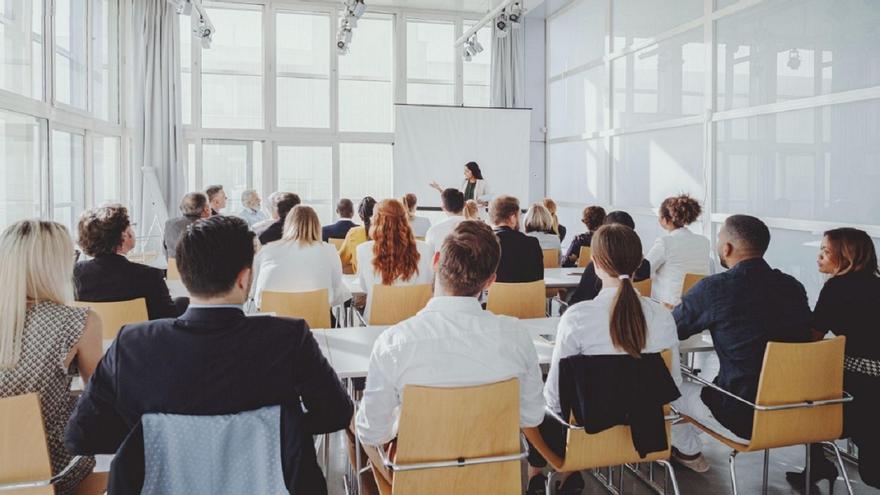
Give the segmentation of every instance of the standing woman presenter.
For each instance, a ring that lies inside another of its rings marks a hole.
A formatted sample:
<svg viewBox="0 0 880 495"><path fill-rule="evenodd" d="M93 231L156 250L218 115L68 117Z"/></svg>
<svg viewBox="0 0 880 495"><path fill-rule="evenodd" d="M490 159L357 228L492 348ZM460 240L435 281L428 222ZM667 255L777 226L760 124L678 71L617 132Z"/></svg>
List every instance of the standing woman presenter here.
<svg viewBox="0 0 880 495"><path fill-rule="evenodd" d="M489 194L488 184L483 178L479 165L475 162L471 161L466 164L464 168L464 180L460 188L464 196L465 201L473 199L481 206L486 206L491 198ZM442 193L443 189L436 181L432 181L430 185L433 188Z"/></svg>

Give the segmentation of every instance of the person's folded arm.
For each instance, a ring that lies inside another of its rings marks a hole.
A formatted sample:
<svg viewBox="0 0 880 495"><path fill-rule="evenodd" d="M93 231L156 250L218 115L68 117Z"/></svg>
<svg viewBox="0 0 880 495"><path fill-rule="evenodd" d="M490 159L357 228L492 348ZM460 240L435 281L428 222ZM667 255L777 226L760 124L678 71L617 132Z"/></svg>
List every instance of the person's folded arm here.
<svg viewBox="0 0 880 495"><path fill-rule="evenodd" d="M709 328L711 324L712 302L709 296L709 286L708 279L703 279L692 288L683 296L680 304L673 309L673 316L675 320L679 339L684 340Z"/></svg>
<svg viewBox="0 0 880 495"><path fill-rule="evenodd" d="M542 423L544 416L544 406L542 374L537 353L528 330L521 323L515 322L519 332L520 345L524 358L526 368L520 378L520 426L525 427L536 427Z"/></svg>
<svg viewBox="0 0 880 495"><path fill-rule="evenodd" d="M366 386L363 395L356 417L356 432L362 443L369 445L383 445L391 441L397 435L394 426L397 415L397 409L400 405L400 397L396 385L391 378L382 355L376 351L375 344L369 363Z"/></svg>
<svg viewBox="0 0 880 495"><path fill-rule="evenodd" d="M353 412L353 403L342 386L339 378L324 356L307 324L303 322L304 327L295 360L293 377L295 390L299 395L306 410L305 425L312 434L329 433L343 429L350 423Z"/></svg>

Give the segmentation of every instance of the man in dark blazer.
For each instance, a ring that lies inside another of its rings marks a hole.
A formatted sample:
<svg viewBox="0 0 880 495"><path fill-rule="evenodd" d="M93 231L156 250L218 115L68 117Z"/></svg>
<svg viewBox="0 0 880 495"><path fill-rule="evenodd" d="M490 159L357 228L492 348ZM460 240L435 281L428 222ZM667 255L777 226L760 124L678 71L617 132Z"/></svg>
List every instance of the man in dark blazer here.
<svg viewBox="0 0 880 495"><path fill-rule="evenodd" d="M510 196L498 196L491 202L489 210L490 218L494 226L494 230L501 246L501 257L497 271L497 282L508 283L532 282L544 279L543 258L543 253L537 238L526 235L519 230L520 216L520 206L517 198Z"/></svg>
<svg viewBox="0 0 880 495"><path fill-rule="evenodd" d="M357 225L352 220L354 213L354 207L352 201L346 198L341 198L337 204L336 211L340 218L337 222L322 227L322 241L327 243L330 238L339 239L344 239L350 229Z"/></svg>
<svg viewBox="0 0 880 495"><path fill-rule="evenodd" d="M177 242L181 235L185 230L187 226L202 218L207 218L211 216L211 210L206 196L199 192L191 192L184 196L179 206L182 216L170 219L166 221L164 231L164 240L163 244L165 251L166 258L174 258Z"/></svg>
<svg viewBox="0 0 880 495"><path fill-rule="evenodd" d="M277 201L276 208L277 220L264 231L259 237L260 244L264 245L281 239L283 234L283 229L286 218L288 214L293 208L301 203L300 197L296 194L292 193L280 193L282 197Z"/></svg>
<svg viewBox="0 0 880 495"><path fill-rule="evenodd" d="M183 283L191 294L192 304L180 318L159 320L125 326L103 357L70 418L65 433L65 447L76 455L114 454L122 445L121 452L130 453L129 444L136 443L144 413L165 413L187 415L227 415L272 406L281 406L281 443L280 456L285 485L292 494L327 494L326 482L316 460L312 436L337 431L350 424L354 407L304 320L266 316L247 317L242 310L250 290L254 252L253 236L244 220L237 217L219 216L198 221L184 233L178 246L177 261ZM122 492L115 480L144 480L144 459L133 454L129 456L117 455L111 468L109 493L139 493L140 486Z"/></svg>
<svg viewBox="0 0 880 495"><path fill-rule="evenodd" d="M145 298L149 319L176 317L183 313L188 304L188 298L171 299L164 277L163 270L130 261L125 256L135 247L135 234L131 226L127 210L124 206L116 204L96 208L82 213L78 225L78 243L82 250L93 259L76 262L74 270L74 282L77 300L91 302L111 302Z"/></svg>

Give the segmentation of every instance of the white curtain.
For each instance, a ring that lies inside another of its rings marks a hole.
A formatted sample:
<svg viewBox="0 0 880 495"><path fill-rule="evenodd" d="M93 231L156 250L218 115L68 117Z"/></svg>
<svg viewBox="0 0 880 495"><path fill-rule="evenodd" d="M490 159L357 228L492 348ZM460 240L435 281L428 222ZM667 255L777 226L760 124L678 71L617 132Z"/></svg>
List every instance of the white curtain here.
<svg viewBox="0 0 880 495"><path fill-rule="evenodd" d="M181 163L182 145L182 126L179 55L179 23L174 7L165 0L134 0L133 5L132 25L133 75L133 101L132 124L134 131L132 162L132 206L137 209L137 218L140 218L139 233L149 245L145 249L161 251L162 228L169 215L176 215L176 205L184 192L185 176Z"/></svg>
<svg viewBox="0 0 880 495"><path fill-rule="evenodd" d="M524 62L524 27L521 23L518 29L510 28L506 37L500 38L496 35L497 27L493 27L493 43L491 55L491 74L490 78L491 106L496 107L514 108L525 106L524 76L523 72Z"/></svg>

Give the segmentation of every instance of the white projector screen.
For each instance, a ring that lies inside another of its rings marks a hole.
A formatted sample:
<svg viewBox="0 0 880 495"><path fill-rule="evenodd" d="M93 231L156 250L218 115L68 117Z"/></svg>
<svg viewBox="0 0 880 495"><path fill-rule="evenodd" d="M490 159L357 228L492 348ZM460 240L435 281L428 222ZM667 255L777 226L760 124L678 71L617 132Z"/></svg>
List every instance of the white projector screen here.
<svg viewBox="0 0 880 495"><path fill-rule="evenodd" d="M419 207L440 207L440 194L429 186L434 180L444 188L461 188L464 180L464 165L472 160L478 163L488 187L488 195L495 196L503 194L516 196L523 205L529 200L530 109L510 109L409 105L397 104L395 108L395 131L393 175L393 186L395 198L412 191L419 197Z"/></svg>

